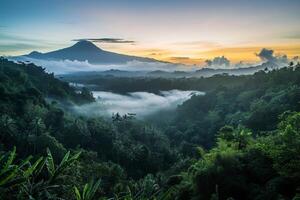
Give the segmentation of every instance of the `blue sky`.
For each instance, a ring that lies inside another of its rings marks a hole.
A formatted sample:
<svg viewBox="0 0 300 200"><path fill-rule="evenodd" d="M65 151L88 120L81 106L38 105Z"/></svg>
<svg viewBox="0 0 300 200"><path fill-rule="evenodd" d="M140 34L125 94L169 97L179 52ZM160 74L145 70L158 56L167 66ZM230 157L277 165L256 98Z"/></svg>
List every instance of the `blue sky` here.
<svg viewBox="0 0 300 200"><path fill-rule="evenodd" d="M90 38L118 38L136 41L136 44L96 43L99 47L109 50L123 53L146 56L150 56L166 60L177 57L190 58L197 62L206 57L212 57L222 50L225 56L228 49L239 48L255 50L264 47L269 47L279 51L287 50L283 52L293 56L300 52L299 48L300 30L300 0L294 0L267 0L261 1L257 0L247 1L222 0L200 1L192 0L138 1L134 0L112 1L54 0L50 1L46 0L0 0L0 54L9 55L17 55L36 50L44 52L71 45L73 39ZM231 52L227 55L236 59L251 60L250 52L239 57Z"/></svg>

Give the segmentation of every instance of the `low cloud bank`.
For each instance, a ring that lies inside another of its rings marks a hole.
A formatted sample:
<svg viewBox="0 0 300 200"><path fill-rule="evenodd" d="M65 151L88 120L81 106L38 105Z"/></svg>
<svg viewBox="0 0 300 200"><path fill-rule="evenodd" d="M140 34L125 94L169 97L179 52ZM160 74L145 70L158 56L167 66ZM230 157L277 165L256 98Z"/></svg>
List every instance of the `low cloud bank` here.
<svg viewBox="0 0 300 200"><path fill-rule="evenodd" d="M92 64L87 61L69 60L46 60L36 59L24 56L17 57L12 57L9 59L16 61L31 62L37 65L45 67L47 72L52 72L56 74L65 74L75 72L100 71L105 71L113 69L117 70L130 71L152 71L159 70L171 72L178 71L191 71L198 70L200 66L193 66L193 67L182 64L178 64L163 62L143 62L134 60L123 64ZM261 60L256 63L246 63L242 61L236 63L232 63L227 57L223 56L218 56L211 59L206 60L204 65L202 67L218 69L229 69L244 68L256 66L261 64L267 62L278 65L280 67L286 66L291 61L295 62L299 62L299 55L292 58L288 58L288 56L284 54L276 53L272 49L262 48L259 52L254 54ZM179 59L187 59L187 57L173 57Z"/></svg>
<svg viewBox="0 0 300 200"><path fill-rule="evenodd" d="M185 71L192 70L192 68L189 68L184 65L168 63L160 62L143 62L134 60L123 64L92 64L87 61L67 60L47 60L35 59L23 56L19 56L21 57L12 58L12 60L17 61L27 62L31 62L39 66L45 67L47 72L52 72L56 74L65 74L75 72L98 71L104 71L113 69L117 70L134 71L147 71L162 70L166 71L185 70Z"/></svg>
<svg viewBox="0 0 300 200"><path fill-rule="evenodd" d="M161 110L171 110L176 108L180 104L187 100L193 95L204 95L204 92L194 91L189 91L172 90L168 91L162 91L159 95L151 93L145 92L134 92L127 95L122 95L114 93L108 92L97 91L93 92L94 97L96 97L97 101L93 103L81 106L75 106L74 110L80 114L86 115L97 116L106 116L111 117L113 113L118 113L122 115L130 113L136 114L138 118L141 118L149 115Z"/></svg>

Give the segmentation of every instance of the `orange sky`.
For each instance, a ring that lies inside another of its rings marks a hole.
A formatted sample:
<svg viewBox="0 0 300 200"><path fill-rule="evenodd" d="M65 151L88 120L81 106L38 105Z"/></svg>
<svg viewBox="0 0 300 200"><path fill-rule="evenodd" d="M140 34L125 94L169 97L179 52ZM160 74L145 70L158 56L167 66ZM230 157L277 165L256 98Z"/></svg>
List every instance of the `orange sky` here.
<svg viewBox="0 0 300 200"><path fill-rule="evenodd" d="M182 63L190 65L203 65L207 59L212 59L219 56L224 56L229 59L233 63L239 63L241 60L245 63L253 63L261 61L256 55L256 53L259 53L262 48L266 48L274 50L275 54L284 54L291 58L295 57L300 55L300 42L296 42L284 44L270 45L266 44L247 46L225 46L219 45L212 43L208 43L200 42L180 44L165 44L165 46L160 46L157 48L148 48L144 46L138 44L130 45L114 45L110 44L108 45L100 44L102 45L97 44L100 48L121 53L154 58L160 60L177 63Z"/></svg>

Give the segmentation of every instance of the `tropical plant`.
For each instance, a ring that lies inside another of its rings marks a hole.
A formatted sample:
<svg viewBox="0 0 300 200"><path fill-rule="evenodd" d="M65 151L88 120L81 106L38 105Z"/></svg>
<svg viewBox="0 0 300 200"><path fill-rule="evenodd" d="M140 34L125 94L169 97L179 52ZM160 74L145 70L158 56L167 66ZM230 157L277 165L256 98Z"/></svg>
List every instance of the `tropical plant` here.
<svg viewBox="0 0 300 200"><path fill-rule="evenodd" d="M91 200L95 199L95 195L100 185L101 181L101 179L100 179L97 181L91 180L90 182L85 184L81 193L79 190L75 185L74 187L74 191L76 199L77 200Z"/></svg>
<svg viewBox="0 0 300 200"><path fill-rule="evenodd" d="M13 187L22 183L25 181L24 177L22 177L21 169L30 161L28 160L32 157L29 157L19 165L14 162L15 161L16 153L16 147L14 147L12 151L5 154L1 155L0 160L1 164L0 169L0 187L3 188L8 188ZM29 175L29 170L28 173Z"/></svg>
<svg viewBox="0 0 300 200"><path fill-rule="evenodd" d="M79 157L81 153L81 152L76 153L76 154L71 157L70 156L70 151L67 152L62 160L58 166L55 166L54 160L50 150L47 148L46 166L49 174L49 182L51 183L57 179L66 168L76 161Z"/></svg>
<svg viewBox="0 0 300 200"><path fill-rule="evenodd" d="M0 160L1 165L0 172L0 189L4 192L4 196L7 191L11 191L9 195L13 196L14 190L15 188L20 189L19 193L21 194L25 190L22 190L26 188L26 183L29 182L32 177L32 176L37 174L42 170L44 162L44 158L42 157L38 158L32 165L30 161L32 158L32 156L30 156L25 159L18 164L15 162L16 154L16 147L14 147L12 151L7 153L8 154L1 155Z"/></svg>

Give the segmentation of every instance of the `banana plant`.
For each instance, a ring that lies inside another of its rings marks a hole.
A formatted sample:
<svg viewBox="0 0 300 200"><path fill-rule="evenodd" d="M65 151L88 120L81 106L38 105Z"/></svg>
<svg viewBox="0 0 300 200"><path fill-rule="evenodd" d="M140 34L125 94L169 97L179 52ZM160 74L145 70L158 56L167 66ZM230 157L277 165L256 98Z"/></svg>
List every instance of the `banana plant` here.
<svg viewBox="0 0 300 200"><path fill-rule="evenodd" d="M27 157L26 159L22 161L18 164L17 165L15 161L16 155L16 149L14 146L13 150L5 154L0 156L0 187L1 191L0 198L0 200L2 196L9 196L13 198L14 197L19 193L20 195L20 191L23 191L23 189L33 176L39 172L43 167L43 161L44 161L43 157L38 158L33 164L29 163L32 158L32 156Z"/></svg>
<svg viewBox="0 0 300 200"><path fill-rule="evenodd" d="M46 165L49 175L50 175L49 182L52 183L64 170L78 159L81 153L81 152L76 153L76 154L71 157L70 156L70 151L67 152L62 160L58 166L55 166L54 160L52 155L49 149L47 147L47 152Z"/></svg>
<svg viewBox="0 0 300 200"><path fill-rule="evenodd" d="M12 151L7 154L1 155L0 160L1 165L0 168L0 187L5 188L12 187L12 186L20 184L25 181L20 175L19 171L21 167L14 163L14 162L16 155L16 148L14 147Z"/></svg>
<svg viewBox="0 0 300 200"><path fill-rule="evenodd" d="M95 194L100 185L101 180L99 179L98 181L94 182L93 180L86 184L85 185L82 192L81 194L79 190L75 185L74 188L74 189L76 200L90 200L94 199Z"/></svg>
<svg viewBox="0 0 300 200"><path fill-rule="evenodd" d="M0 187L12 187L20 184L24 182L34 173L35 173L38 168L38 167L43 160L43 157L41 157L33 164L29 163L32 158L32 156L28 157L19 164L14 163L16 156L16 147L14 147L12 151L0 156Z"/></svg>
<svg viewBox="0 0 300 200"><path fill-rule="evenodd" d="M24 185L22 189L25 197L32 200L45 199L62 199L58 197L57 197L53 191L54 190L60 187L60 185L55 183L55 180L60 176L61 176L65 169L78 159L79 156L81 152L78 153L71 157L70 156L70 152L67 152L62 160L59 165L55 165L53 157L51 152L47 147L47 155L43 162L38 163L33 165L37 165L34 175L36 175L36 176L41 172L45 164L49 177L46 179L39 179L35 180L34 178L28 180Z"/></svg>

